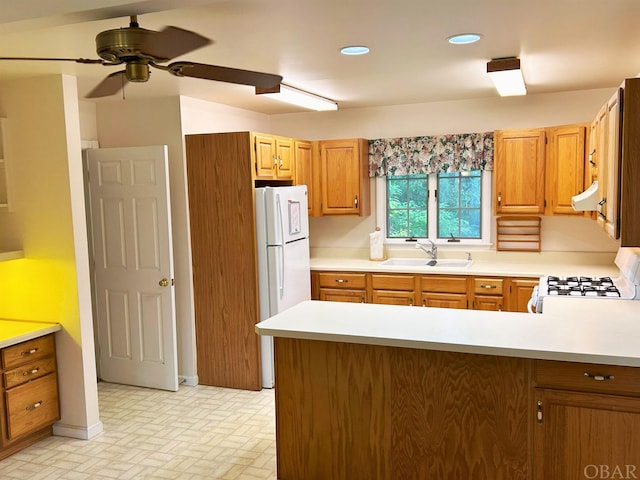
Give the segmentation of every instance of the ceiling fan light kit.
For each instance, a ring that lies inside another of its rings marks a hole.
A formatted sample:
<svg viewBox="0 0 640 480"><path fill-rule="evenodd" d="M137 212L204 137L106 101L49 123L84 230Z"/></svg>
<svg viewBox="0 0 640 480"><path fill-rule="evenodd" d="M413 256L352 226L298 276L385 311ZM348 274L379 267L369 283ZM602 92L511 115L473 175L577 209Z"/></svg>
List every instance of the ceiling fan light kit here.
<svg viewBox="0 0 640 480"><path fill-rule="evenodd" d="M501 96L510 96L527 95L526 87L520 66L520 59L512 56L507 58L493 59L487 63L487 72L493 82L496 89Z"/></svg>
<svg viewBox="0 0 640 480"><path fill-rule="evenodd" d="M285 84L281 84L272 88L262 88L256 87L256 94L266 96L287 103L318 111L334 111L338 109L338 104L334 101L290 86Z"/></svg>

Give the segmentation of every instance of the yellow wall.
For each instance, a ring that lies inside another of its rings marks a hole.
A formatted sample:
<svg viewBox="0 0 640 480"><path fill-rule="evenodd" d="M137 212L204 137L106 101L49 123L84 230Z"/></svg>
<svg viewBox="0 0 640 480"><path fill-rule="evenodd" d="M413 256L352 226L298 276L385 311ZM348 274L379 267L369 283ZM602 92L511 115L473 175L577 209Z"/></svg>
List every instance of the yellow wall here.
<svg viewBox="0 0 640 480"><path fill-rule="evenodd" d="M14 213L0 212L11 220L0 223L5 228L11 228L12 232L0 231L0 239L5 235L21 238L25 258L0 263L0 317L60 322L63 328L56 336L61 411L62 419L58 424L65 433L82 438L90 435L88 430L101 430L98 412L90 297L88 286L88 257L84 211L78 104L75 78L67 76L48 76L3 83L0 87L0 112L7 117L9 125L8 151L12 164L12 186Z"/></svg>

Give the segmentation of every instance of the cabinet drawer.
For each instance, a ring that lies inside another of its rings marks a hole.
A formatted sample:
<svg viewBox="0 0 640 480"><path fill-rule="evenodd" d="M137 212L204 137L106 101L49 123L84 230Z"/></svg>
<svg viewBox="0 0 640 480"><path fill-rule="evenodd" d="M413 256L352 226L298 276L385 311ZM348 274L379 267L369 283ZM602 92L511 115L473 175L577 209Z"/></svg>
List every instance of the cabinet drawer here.
<svg viewBox="0 0 640 480"><path fill-rule="evenodd" d="M319 273L318 276L320 287L341 288L365 288L366 284L366 277L364 273Z"/></svg>
<svg viewBox="0 0 640 480"><path fill-rule="evenodd" d="M435 275L433 276L421 276L421 290L424 292L457 293L467 293L467 277L455 277L440 275Z"/></svg>
<svg viewBox="0 0 640 480"><path fill-rule="evenodd" d="M535 364L535 382L538 387L547 387L570 390L640 396L640 368L594 364L537 360Z"/></svg>
<svg viewBox="0 0 640 480"><path fill-rule="evenodd" d="M59 419L59 407L57 385L57 375L54 373L6 391L7 428L9 439L14 439L20 436L40 429L51 424Z"/></svg>
<svg viewBox="0 0 640 480"><path fill-rule="evenodd" d="M53 335L47 335L9 347L2 349L2 365L4 369L8 369L34 361L53 354L55 350Z"/></svg>
<svg viewBox="0 0 640 480"><path fill-rule="evenodd" d="M39 378L56 371L56 363L54 355L43 359L37 359L14 369L4 372L3 377L4 387L9 389L26 382Z"/></svg>
<svg viewBox="0 0 640 480"><path fill-rule="evenodd" d="M474 293L489 295L501 295L503 292L503 279L489 278L474 278Z"/></svg>
<svg viewBox="0 0 640 480"><path fill-rule="evenodd" d="M395 275L373 274L371 278L372 280L372 289L377 290L391 290L414 291L414 275Z"/></svg>

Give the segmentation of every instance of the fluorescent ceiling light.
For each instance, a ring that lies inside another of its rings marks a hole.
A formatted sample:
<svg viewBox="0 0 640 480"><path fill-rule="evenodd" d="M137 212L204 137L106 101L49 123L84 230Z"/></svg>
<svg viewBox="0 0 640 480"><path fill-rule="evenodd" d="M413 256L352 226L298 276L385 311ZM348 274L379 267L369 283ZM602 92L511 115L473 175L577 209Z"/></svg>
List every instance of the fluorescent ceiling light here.
<svg viewBox="0 0 640 480"><path fill-rule="evenodd" d="M474 43L480 40L481 36L479 34L471 33L464 33L462 34L457 34L447 38L448 42L455 45L461 45Z"/></svg>
<svg viewBox="0 0 640 480"><path fill-rule="evenodd" d="M348 47L343 47L340 51L342 54L347 55L361 55L369 53L370 50L369 47L363 46L346 46Z"/></svg>
<svg viewBox="0 0 640 480"><path fill-rule="evenodd" d="M263 89L256 87L256 94L267 96L274 99L299 106L319 111L338 110L338 105L334 101L296 88L283 84L273 89Z"/></svg>
<svg viewBox="0 0 640 480"><path fill-rule="evenodd" d="M507 96L526 95L526 88L520 67L520 59L513 57L508 58L490 60L487 64L487 72L491 78L494 84L496 89L501 96Z"/></svg>

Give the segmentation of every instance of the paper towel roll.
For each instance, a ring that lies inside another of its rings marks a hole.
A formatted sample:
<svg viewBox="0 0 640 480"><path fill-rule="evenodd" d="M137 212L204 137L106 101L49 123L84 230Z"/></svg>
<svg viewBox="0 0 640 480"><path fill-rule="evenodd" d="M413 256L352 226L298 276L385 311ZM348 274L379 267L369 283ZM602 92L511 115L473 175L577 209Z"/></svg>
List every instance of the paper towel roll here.
<svg viewBox="0 0 640 480"><path fill-rule="evenodd" d="M376 227L376 230L370 234L370 260L383 260L387 257L385 255L384 244L384 239L380 227Z"/></svg>

